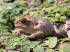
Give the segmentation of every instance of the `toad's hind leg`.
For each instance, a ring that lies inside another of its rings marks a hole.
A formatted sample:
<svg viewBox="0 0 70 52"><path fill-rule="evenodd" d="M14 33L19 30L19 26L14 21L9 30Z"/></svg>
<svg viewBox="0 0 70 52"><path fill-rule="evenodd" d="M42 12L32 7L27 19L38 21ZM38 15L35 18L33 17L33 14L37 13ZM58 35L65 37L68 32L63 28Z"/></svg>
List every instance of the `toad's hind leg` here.
<svg viewBox="0 0 70 52"><path fill-rule="evenodd" d="M28 39L32 39L39 38L43 38L44 37L44 33L41 31L37 31L37 32L30 35L31 36L26 36L23 38Z"/></svg>

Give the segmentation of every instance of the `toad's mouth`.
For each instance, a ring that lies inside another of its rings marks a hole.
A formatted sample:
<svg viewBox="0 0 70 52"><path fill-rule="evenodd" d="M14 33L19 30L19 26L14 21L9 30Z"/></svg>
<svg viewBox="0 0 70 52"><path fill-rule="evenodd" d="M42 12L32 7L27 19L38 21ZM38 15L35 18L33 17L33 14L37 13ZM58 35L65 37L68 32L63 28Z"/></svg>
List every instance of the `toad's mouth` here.
<svg viewBox="0 0 70 52"><path fill-rule="evenodd" d="M23 24L15 24L15 27L29 27Z"/></svg>

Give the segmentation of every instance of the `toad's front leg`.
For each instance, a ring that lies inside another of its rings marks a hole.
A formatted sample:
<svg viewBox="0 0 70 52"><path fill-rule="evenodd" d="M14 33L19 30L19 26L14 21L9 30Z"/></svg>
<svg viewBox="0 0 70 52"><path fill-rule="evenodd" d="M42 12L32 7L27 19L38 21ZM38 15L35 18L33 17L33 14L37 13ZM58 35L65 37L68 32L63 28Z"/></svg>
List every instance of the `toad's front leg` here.
<svg viewBox="0 0 70 52"><path fill-rule="evenodd" d="M23 29L18 29L12 32L12 34L14 34L21 35L19 34L24 33L24 30Z"/></svg>
<svg viewBox="0 0 70 52"><path fill-rule="evenodd" d="M32 34L29 36L25 36L24 39L32 39L39 38L43 38L44 37L44 33L41 31L37 31L37 32Z"/></svg>

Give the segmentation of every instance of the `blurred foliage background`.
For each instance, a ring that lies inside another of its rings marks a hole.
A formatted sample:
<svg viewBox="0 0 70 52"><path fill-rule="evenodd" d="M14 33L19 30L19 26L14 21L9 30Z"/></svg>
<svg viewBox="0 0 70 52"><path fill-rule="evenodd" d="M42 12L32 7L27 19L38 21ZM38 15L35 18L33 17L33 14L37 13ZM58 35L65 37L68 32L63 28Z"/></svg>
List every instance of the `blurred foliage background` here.
<svg viewBox="0 0 70 52"><path fill-rule="evenodd" d="M39 51L40 52L42 51L43 52L45 51L41 48L41 45L44 46L45 44L40 44L43 43L39 40L40 41L36 41L36 43L33 41L29 42L31 41L25 40L21 37L23 37L23 35L18 38L18 36L16 35L11 34L12 30L16 29L15 28L14 23L15 18L18 17L29 17L27 16L34 17L39 17L47 19L54 22L54 23L59 22L65 23L66 20L70 18L70 0L0 0L0 34L1 40L0 38L1 45L0 46L4 46L6 50L7 49L15 49L16 47L14 46L19 45L24 45L26 46L21 46L21 50L24 52L26 52L24 51L28 52L31 50L28 48L35 48L33 49L35 52ZM49 38L46 39L50 39L48 42L49 47L52 49L47 49L46 52L50 52L48 51L53 52L54 52L54 50L60 50L58 51L63 52L64 52L65 49L65 52L70 52L68 48L70 48L70 46L69 45L65 43L60 46L60 49L56 48L53 50L52 47L53 48L56 47L57 41L56 40L58 39L56 38L54 38L51 39ZM66 39L59 39L64 41L66 41L64 40L70 41L70 39L64 38ZM8 36L3 37L2 35L10 35L10 39ZM0 49L0 50L5 51L4 49ZM56 45L50 46L51 45L54 44ZM54 42L52 42L52 40L54 41L56 42ZM63 47L68 46L65 48ZM14 42L15 40L15 44ZM51 43L49 42L51 41ZM33 44L34 43L36 44ZM38 47L35 47L36 46Z"/></svg>
<svg viewBox="0 0 70 52"><path fill-rule="evenodd" d="M4 31L2 32L10 31L14 29L14 27L13 23L16 17L23 17L27 15L31 16L32 17L41 17L49 20L54 22L58 21L65 22L66 19L69 19L70 13L70 3L69 5L70 1L68 0L31 0L33 1L29 0L1 0L0 3L0 28L1 26L0 30Z"/></svg>

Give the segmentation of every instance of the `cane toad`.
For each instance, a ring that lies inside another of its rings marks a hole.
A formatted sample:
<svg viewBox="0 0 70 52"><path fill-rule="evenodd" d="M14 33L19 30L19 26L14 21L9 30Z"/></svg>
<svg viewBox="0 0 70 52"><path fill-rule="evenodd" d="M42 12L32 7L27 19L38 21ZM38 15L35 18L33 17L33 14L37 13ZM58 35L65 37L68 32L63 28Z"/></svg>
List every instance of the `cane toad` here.
<svg viewBox="0 0 70 52"><path fill-rule="evenodd" d="M17 17L15 20L14 25L20 29L16 29L18 30L12 32L13 34L17 34L18 35L19 34L20 36L20 32L21 33L25 34L23 33L32 34L28 36L23 37L26 39L32 39L37 38L41 38L45 37L49 35L53 35L57 36L58 35L65 34L66 33L65 30L60 31L60 29L59 31L55 25L54 25L52 21L47 20L43 18L37 17L31 17L25 18L27 17L21 18L22 17Z"/></svg>

